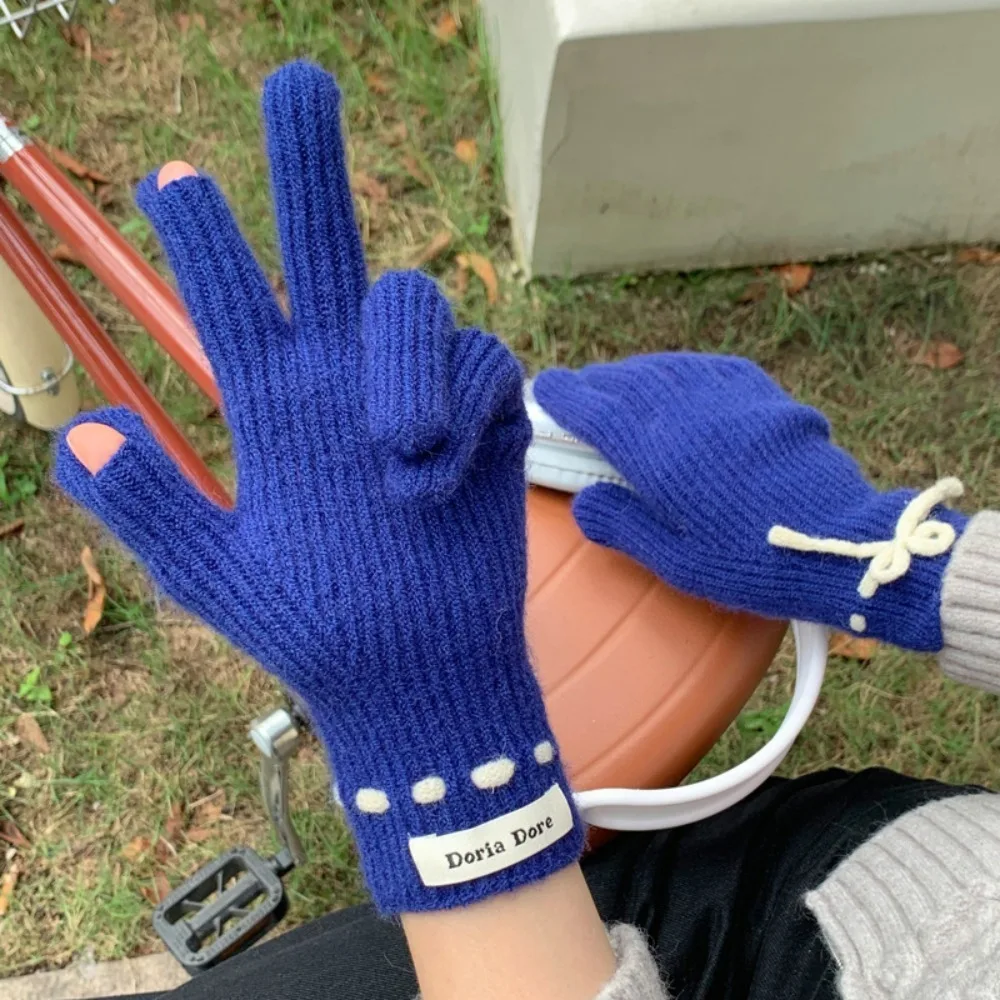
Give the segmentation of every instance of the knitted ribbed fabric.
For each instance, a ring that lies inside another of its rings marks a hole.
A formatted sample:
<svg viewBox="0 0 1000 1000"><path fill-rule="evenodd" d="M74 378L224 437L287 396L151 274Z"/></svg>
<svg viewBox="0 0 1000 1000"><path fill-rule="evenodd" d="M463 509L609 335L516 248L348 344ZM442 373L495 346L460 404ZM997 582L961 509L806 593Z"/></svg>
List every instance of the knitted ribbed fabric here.
<svg viewBox="0 0 1000 1000"><path fill-rule="evenodd" d="M943 799L926 804L898 818L850 854L819 887L805 896L805 903L815 916L839 968L838 993L845 1000L995 1000L1000 994L1000 795L981 793Z"/></svg>
<svg viewBox="0 0 1000 1000"><path fill-rule="evenodd" d="M526 574L524 452L531 433L521 397L522 371L509 350L490 334L454 329L450 308L431 280L415 272L386 274L368 291L361 241L355 224L340 129L338 92L332 78L308 64L291 64L268 79L263 100L275 203L292 319L285 319L214 182L204 177L180 178L159 191L152 177L139 186L139 203L154 223L222 391L237 467L237 503L232 513L215 507L183 479L136 415L118 408L78 417L115 426L128 441L95 477L74 458L63 436L56 450L58 484L101 519L145 563L163 590L251 655L303 699L326 746L374 900L384 913L452 907L542 878L579 857L583 830L575 814L567 834L515 866L446 888L425 885L409 853L409 838L464 830L523 807L557 786L570 795L526 648L523 621Z"/></svg>
<svg viewBox="0 0 1000 1000"><path fill-rule="evenodd" d="M772 617L811 620L923 651L941 649L941 580L950 552L933 557L914 555L905 573L867 597L858 592L869 561L840 555L795 551L769 542L770 529L781 526L812 537L862 543L892 540L902 511L917 493L901 489L881 494L867 483L853 458L830 442L829 424L820 412L794 401L756 365L742 358L689 354L660 354L589 366L578 373L555 369L542 373L535 382L535 398L562 426L600 450L635 489L606 484L590 487L577 497L573 511L583 531L593 540L625 551L679 589L728 606ZM938 506L931 516L961 532L967 518Z"/></svg>
<svg viewBox="0 0 1000 1000"><path fill-rule="evenodd" d="M944 642L938 661L944 672L956 680L1000 694L1000 572L1000 511L981 511L973 517L956 546L944 578L941 612Z"/></svg>

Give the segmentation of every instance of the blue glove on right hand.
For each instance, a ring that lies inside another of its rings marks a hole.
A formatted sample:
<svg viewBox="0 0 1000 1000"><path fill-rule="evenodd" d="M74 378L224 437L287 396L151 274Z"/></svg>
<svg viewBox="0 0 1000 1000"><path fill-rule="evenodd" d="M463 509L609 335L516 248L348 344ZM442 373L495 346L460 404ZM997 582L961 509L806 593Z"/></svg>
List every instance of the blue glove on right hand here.
<svg viewBox="0 0 1000 1000"><path fill-rule="evenodd" d="M545 410L566 429L601 451L635 489L609 484L591 486L577 497L573 514L589 539L625 551L678 589L728 606L772 617L809 620L876 637L907 648L937 652L941 647L940 598L942 577L952 545L968 519L937 504L962 492L959 481L947 478L927 491L895 490L881 495L867 482L852 457L831 443L829 425L820 412L794 401L756 365L743 358L689 354L660 354L589 366L577 374L560 368L544 372L535 380L535 397Z"/></svg>
<svg viewBox="0 0 1000 1000"><path fill-rule="evenodd" d="M263 102L277 218L291 313L286 319L218 189L206 176L143 182L139 199L158 232L220 385L233 440L238 489L235 509L224 511L196 492L155 442L138 416L118 408L78 418L119 439L119 449L97 471L81 463L65 431L57 448L56 479L143 560L163 590L247 652L301 697L327 750L375 904L388 913L457 907L540 880L576 861L584 836L529 658L524 632L526 572L524 454L530 435L519 364L500 340L477 330L456 330L448 304L431 280L415 272L386 273L369 290L361 240L354 220L336 84L317 67L295 62L268 78Z"/></svg>

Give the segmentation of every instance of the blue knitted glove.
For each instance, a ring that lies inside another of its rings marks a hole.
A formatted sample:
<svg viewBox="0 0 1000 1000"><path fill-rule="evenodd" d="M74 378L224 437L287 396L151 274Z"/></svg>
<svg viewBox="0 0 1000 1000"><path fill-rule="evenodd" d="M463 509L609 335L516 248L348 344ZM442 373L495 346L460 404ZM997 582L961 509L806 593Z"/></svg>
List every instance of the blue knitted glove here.
<svg viewBox="0 0 1000 1000"><path fill-rule="evenodd" d="M556 369L542 373L535 382L535 397L558 423L602 452L635 489L600 483L580 493L573 508L577 521L590 539L625 551L679 589L724 605L772 617L811 620L922 651L941 649L940 597L942 577L950 548L968 519L937 504L961 493L961 483L949 478L921 494L901 489L882 494L867 483L853 458L831 443L829 424L820 412L795 402L757 366L742 358L688 354L661 354L590 366L577 373Z"/></svg>
<svg viewBox="0 0 1000 1000"><path fill-rule="evenodd" d="M530 435L518 362L496 338L475 330L455 330L449 306L431 280L415 272L385 274L369 291L340 135L340 97L332 77L307 64L291 64L266 81L263 103L274 196L291 316L286 320L215 184L205 177L183 177L158 190L153 177L141 183L138 198L160 237L221 388L237 468L237 503L232 513L214 506L184 480L135 415L117 408L83 416L118 428L127 441L96 476L80 465L63 438L56 448L58 484L102 520L145 563L163 590L256 659L304 700L328 752L373 898L383 913L454 907L543 878L578 858L583 837L526 649L523 622L526 576L524 453Z"/></svg>

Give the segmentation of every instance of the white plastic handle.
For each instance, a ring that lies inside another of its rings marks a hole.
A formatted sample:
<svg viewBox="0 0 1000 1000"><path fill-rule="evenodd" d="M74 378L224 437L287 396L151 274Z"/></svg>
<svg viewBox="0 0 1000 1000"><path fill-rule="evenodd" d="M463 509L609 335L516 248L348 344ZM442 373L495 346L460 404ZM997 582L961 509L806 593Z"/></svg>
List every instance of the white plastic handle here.
<svg viewBox="0 0 1000 1000"><path fill-rule="evenodd" d="M608 788L575 793L575 802L586 823L610 830L631 831L663 829L686 825L719 813L749 795L770 776L784 759L807 721L818 699L825 672L828 647L827 629L820 625L795 621L793 625L796 648L796 681L789 709L779 729L768 743L745 761L720 775L689 785L665 789L647 790Z"/></svg>
<svg viewBox="0 0 1000 1000"><path fill-rule="evenodd" d="M561 428L534 399L532 381L525 384L524 396L526 409L532 425L533 437L525 456L526 477L530 483L568 493L577 493L598 482L611 482L625 486L625 480L603 457L600 453Z"/></svg>

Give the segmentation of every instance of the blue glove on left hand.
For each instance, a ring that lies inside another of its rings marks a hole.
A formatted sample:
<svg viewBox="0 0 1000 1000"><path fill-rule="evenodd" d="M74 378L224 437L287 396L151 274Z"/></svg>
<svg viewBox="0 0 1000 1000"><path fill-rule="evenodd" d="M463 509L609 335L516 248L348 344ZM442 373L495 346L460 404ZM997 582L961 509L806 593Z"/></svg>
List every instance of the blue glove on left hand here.
<svg viewBox="0 0 1000 1000"><path fill-rule="evenodd" d="M829 424L820 412L794 401L756 365L742 358L678 353L634 357L618 363L591 365L578 373L557 369L542 372L533 384L536 400L560 425L602 452L635 489L606 484L593 486L578 495L573 510L583 532L594 541L623 550L679 589L726 606L771 617L810 620L919 650L936 651L942 647L940 609L942 576L954 541L968 519L938 504L962 493L959 481L947 478L923 493L902 489L880 494L867 482L852 457L831 443Z"/></svg>
<svg viewBox="0 0 1000 1000"><path fill-rule="evenodd" d="M307 64L291 64L266 81L263 102L276 211L292 317L286 320L215 184L203 176L183 177L160 189L152 177L140 186L139 203L155 225L219 383L233 440L238 485L235 510L221 511L185 481L134 414L118 409L81 416L75 423L99 422L115 428L126 439L108 463L91 475L62 436L55 469L59 485L96 515L145 562L162 589L246 651L302 698L326 747L374 901L385 912L454 907L542 878L577 859L583 838L523 636L526 571L524 453L530 436L519 365L502 342L477 330L455 330L449 306L431 280L413 272L384 275L370 291L345 165L338 92L331 77Z"/></svg>

